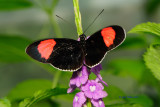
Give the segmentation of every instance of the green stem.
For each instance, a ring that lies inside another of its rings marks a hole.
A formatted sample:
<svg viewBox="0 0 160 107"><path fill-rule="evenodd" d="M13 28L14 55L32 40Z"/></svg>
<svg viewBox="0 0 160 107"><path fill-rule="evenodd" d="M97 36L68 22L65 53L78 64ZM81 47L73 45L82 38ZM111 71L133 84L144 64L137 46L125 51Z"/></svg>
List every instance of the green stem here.
<svg viewBox="0 0 160 107"><path fill-rule="evenodd" d="M74 11L75 15L75 21L77 29L78 36L83 34L82 25L81 19L81 15L79 9L79 0L73 0Z"/></svg>
<svg viewBox="0 0 160 107"><path fill-rule="evenodd" d="M92 105L90 99L88 99L86 104L87 106L88 107L92 107Z"/></svg>
<svg viewBox="0 0 160 107"><path fill-rule="evenodd" d="M52 84L52 88L56 88L56 87L58 83L58 81L62 71L56 71L56 75L55 73Z"/></svg>

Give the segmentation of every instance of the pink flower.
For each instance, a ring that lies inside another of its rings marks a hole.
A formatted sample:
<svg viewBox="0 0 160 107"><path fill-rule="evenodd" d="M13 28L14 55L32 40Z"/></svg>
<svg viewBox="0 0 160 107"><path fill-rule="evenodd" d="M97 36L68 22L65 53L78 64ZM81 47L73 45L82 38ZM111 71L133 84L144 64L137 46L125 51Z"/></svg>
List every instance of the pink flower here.
<svg viewBox="0 0 160 107"><path fill-rule="evenodd" d="M104 88L102 84L97 82L94 80L88 80L88 82L84 85L81 87L81 89L84 93L86 97L97 100L98 99L102 98L107 96L107 93L104 91L103 90Z"/></svg>
<svg viewBox="0 0 160 107"><path fill-rule="evenodd" d="M97 107L105 107L105 105L102 99L94 100L93 98L91 101L94 106Z"/></svg>
<svg viewBox="0 0 160 107"><path fill-rule="evenodd" d="M86 97L85 97L83 92L80 92L76 94L73 100L73 107L82 107L82 106L86 101Z"/></svg>

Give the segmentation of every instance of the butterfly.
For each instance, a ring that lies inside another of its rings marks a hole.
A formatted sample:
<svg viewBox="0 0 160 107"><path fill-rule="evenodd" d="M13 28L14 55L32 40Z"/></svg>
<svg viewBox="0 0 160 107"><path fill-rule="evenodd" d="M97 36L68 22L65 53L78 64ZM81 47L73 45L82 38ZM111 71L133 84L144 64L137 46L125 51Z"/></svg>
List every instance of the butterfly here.
<svg viewBox="0 0 160 107"><path fill-rule="evenodd" d="M26 52L29 56L38 61L43 63L47 63L51 64L54 67L60 70L65 71L75 71L81 68L83 64L90 68L91 68L101 63L108 51L109 51L115 48L121 44L124 41L125 37L125 30L121 27L117 25L113 25L104 28L92 34L87 40L85 34L80 35L80 41L75 40L66 38L52 38L40 40L35 42L31 44L26 48Z"/></svg>

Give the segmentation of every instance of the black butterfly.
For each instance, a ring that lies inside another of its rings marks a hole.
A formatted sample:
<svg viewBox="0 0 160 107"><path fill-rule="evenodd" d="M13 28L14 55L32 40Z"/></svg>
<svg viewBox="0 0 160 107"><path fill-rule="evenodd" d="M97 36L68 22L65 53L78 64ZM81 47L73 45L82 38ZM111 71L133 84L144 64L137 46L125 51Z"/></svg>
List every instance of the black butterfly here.
<svg viewBox="0 0 160 107"><path fill-rule="evenodd" d="M80 41L72 40L74 39L60 38L46 39L37 41L28 46L26 50L27 54L33 58L34 59L44 63L49 63L54 66L54 67L63 71L75 71L79 69L84 64L90 68L95 66L100 63L104 58L107 52L108 51L115 48L116 47L122 43L125 38L125 32L123 28L119 26L115 25L112 26L106 27L100 30L92 35L86 40L85 41L86 37L84 34L80 35Z"/></svg>

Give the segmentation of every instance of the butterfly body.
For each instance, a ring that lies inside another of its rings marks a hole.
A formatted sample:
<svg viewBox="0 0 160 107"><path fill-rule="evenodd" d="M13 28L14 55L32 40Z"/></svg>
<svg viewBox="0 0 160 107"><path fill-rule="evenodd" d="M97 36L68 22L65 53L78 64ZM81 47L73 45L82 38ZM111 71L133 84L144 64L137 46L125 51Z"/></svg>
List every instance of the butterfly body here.
<svg viewBox="0 0 160 107"><path fill-rule="evenodd" d="M112 49L116 47L120 44L122 43L125 38L125 32L122 27L115 25L113 26L106 27L97 32L92 35L87 39L85 38L87 37L83 34L78 37L80 37L80 41L75 40L71 39L63 38L55 38L40 40L29 45L26 50L27 54L36 60L37 60L44 63L49 63L55 67L56 68L65 71L75 71L79 69L84 64L90 68L95 66L101 62L104 58L107 52Z"/></svg>

